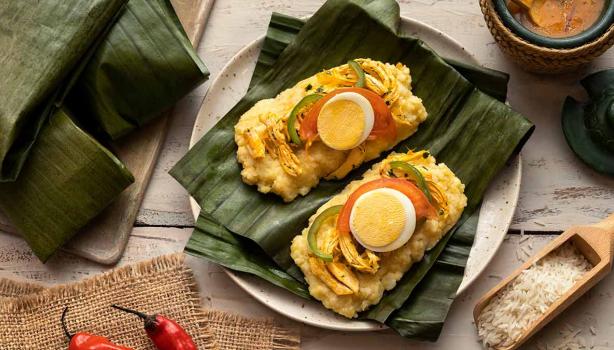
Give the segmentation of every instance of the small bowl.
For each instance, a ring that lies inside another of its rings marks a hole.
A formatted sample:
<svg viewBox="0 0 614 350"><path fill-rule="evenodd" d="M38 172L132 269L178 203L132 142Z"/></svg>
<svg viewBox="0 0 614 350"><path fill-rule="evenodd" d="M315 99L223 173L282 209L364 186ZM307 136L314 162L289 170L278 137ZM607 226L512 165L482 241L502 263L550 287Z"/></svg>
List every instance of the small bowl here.
<svg viewBox="0 0 614 350"><path fill-rule="evenodd" d="M604 8L598 20L590 27L584 31L574 36L561 38L552 38L540 35L530 30L521 24L511 13L507 5L508 0L495 0L495 9L504 24L519 36L528 41L540 46L554 48L571 48L580 46L597 38L607 30L612 25L614 17L614 5L613 0L606 0Z"/></svg>
<svg viewBox="0 0 614 350"><path fill-rule="evenodd" d="M523 26L510 13L505 0L480 0L480 5L490 31L501 49L524 69L530 71L540 73L558 73L572 71L598 57L610 48L614 43L614 0L606 0L604 9L600 17L592 27L577 35L565 38L549 38L533 32Z"/></svg>

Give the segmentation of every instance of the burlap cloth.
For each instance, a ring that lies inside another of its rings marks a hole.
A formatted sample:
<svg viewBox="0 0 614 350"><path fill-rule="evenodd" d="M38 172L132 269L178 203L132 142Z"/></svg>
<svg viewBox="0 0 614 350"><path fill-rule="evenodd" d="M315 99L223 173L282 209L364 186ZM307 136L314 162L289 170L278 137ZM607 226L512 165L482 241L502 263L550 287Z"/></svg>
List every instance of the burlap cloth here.
<svg viewBox="0 0 614 350"><path fill-rule="evenodd" d="M288 350L300 348L300 338L297 332L281 328L267 320L252 320L223 312L203 310L192 271L184 264L184 254L174 254L120 268L84 281L72 284L47 288L39 285L0 278L0 350L48 349L53 350L67 349L68 343L59 322L64 307L68 306L67 325L72 332L85 331L107 337L118 344L131 347L136 350L155 349L143 330L143 324L138 318L110 308L113 303L149 313L160 313L176 321L192 335L200 350L216 349L223 350Z"/></svg>

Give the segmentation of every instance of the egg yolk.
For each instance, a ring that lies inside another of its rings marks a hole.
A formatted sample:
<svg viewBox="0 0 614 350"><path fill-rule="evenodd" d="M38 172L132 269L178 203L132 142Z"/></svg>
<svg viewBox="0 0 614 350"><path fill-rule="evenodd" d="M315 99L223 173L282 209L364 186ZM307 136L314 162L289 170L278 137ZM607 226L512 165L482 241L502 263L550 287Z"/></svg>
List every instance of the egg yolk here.
<svg viewBox="0 0 614 350"><path fill-rule="evenodd" d="M407 221L407 214L404 206L396 196L384 192L374 191L362 196L361 200L357 201L352 210L353 219L351 225L353 229L353 234L357 236L364 244L374 247L383 247L392 243L397 240L405 228Z"/></svg>
<svg viewBox="0 0 614 350"><path fill-rule="evenodd" d="M317 126L318 132L323 142L328 146L335 149L342 150L352 149L359 144L363 136L366 126L364 110L356 103L352 101L343 99L327 103L322 109L318 117Z"/></svg>

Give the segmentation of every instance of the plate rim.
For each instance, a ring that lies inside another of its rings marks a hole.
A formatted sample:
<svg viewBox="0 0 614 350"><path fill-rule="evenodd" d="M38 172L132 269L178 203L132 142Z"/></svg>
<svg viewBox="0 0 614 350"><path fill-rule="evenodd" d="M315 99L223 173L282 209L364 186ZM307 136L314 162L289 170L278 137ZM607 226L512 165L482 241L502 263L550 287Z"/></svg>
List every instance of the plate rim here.
<svg viewBox="0 0 614 350"><path fill-rule="evenodd" d="M263 296L255 292L252 288L248 287L248 283L241 274L220 265L218 265L232 281L248 294L269 309L283 316L304 324L320 328L350 332L359 332L385 330L387 326L378 322L369 320L355 320L359 322L366 324L362 327L350 327L339 326L323 325L310 321L304 319L299 316L271 307ZM263 34L242 47L220 70L218 74L209 87L203 99L190 136L189 150L202 138L196 124L199 119L200 113L203 109L210 91L216 90L222 82L223 72L236 63L243 55L256 47L261 45L267 35ZM470 52L466 50L462 44L452 37L432 26L423 22L404 16L400 16L401 22L406 22L410 26L417 26L439 35L458 49L464 51L472 60L471 64L483 66L479 60ZM517 154L517 160L518 164L516 172L519 180L510 205L515 210L519 198L520 186L522 179L522 162L521 155ZM465 282L465 276L457 292L457 297L468 290L479 276L480 277L486 268L484 268ZM506 234L500 237L497 241L493 242L495 247L494 252L486 261L483 266L488 266L504 242ZM194 219L197 220L200 211L200 207L194 198L189 196L190 207ZM506 231L509 231L513 218L513 214L505 223Z"/></svg>

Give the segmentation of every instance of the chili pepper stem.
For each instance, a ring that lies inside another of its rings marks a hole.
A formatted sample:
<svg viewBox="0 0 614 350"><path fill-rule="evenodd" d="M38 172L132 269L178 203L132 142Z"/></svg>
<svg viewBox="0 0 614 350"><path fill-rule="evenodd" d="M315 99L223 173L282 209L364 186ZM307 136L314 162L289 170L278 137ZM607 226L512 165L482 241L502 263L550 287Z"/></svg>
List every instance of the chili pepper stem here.
<svg viewBox="0 0 614 350"><path fill-rule="evenodd" d="M120 306L113 304L112 307L119 310L136 315L137 316L143 320L147 320L149 317L149 316L141 312L130 309Z"/></svg>
<svg viewBox="0 0 614 350"><path fill-rule="evenodd" d="M70 334L70 333L65 322L66 315L68 311L68 307L65 307L62 314L61 319L61 324L64 332L68 339L70 340L73 338L74 334Z"/></svg>

